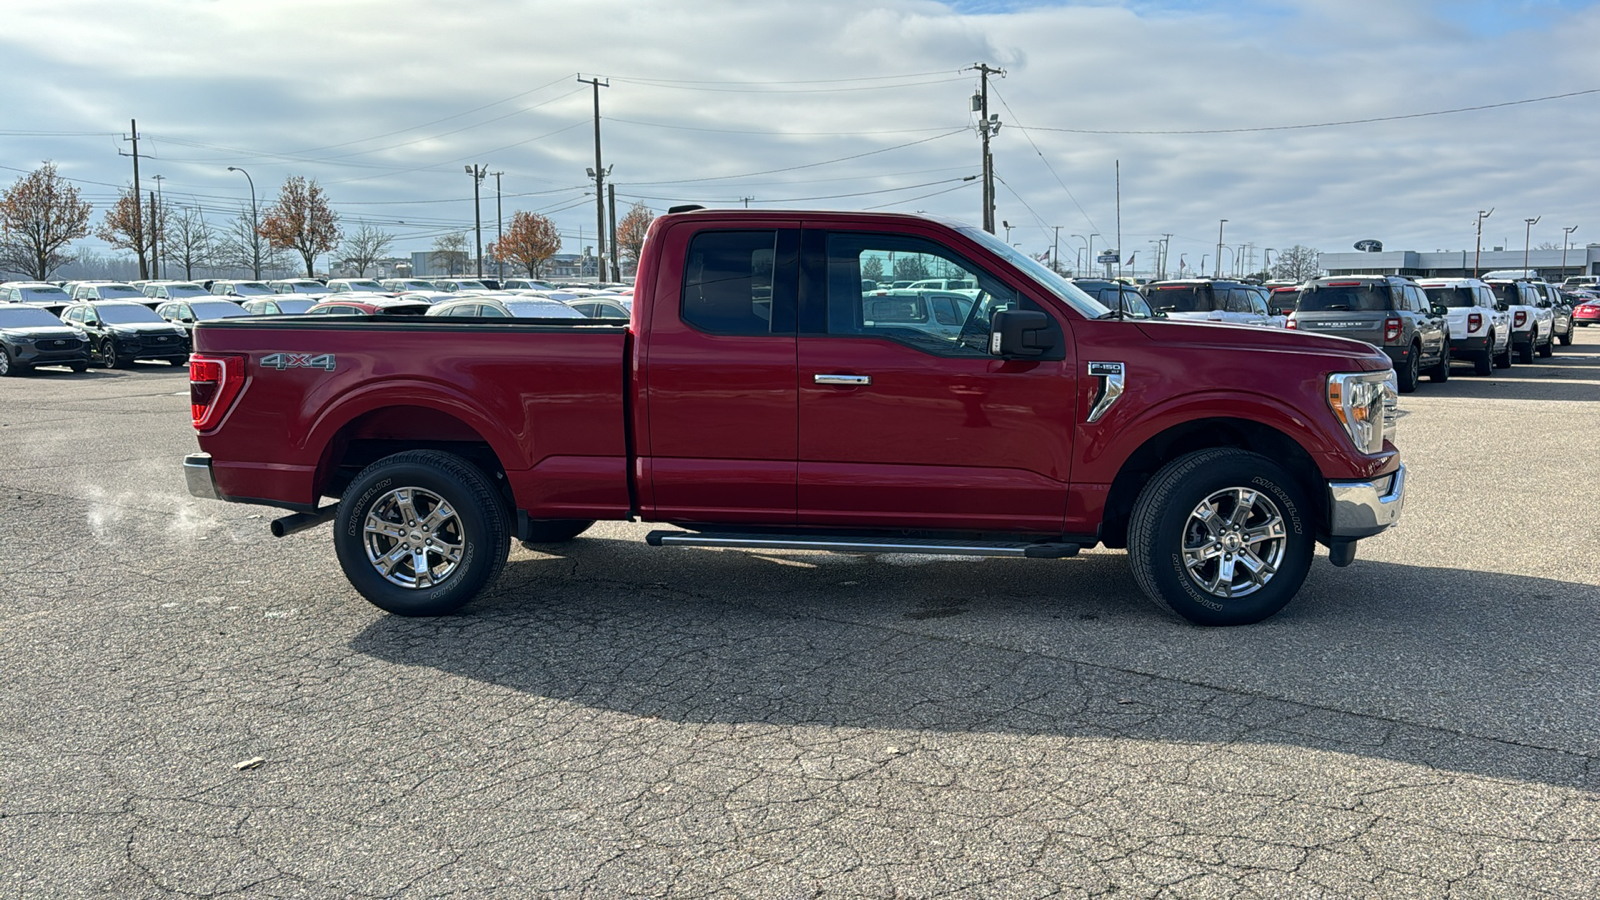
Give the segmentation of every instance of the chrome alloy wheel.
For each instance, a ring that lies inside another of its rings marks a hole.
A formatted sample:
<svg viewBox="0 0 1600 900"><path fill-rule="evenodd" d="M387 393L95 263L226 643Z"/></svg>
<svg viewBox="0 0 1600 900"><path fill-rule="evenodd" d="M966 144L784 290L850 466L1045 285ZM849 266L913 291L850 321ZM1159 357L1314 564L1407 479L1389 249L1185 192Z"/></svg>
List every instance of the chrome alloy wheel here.
<svg viewBox="0 0 1600 900"><path fill-rule="evenodd" d="M465 538L460 517L443 497L421 488L405 487L392 490L382 496L370 507L363 526L366 555L373 568L388 582L404 588L423 589L439 584L453 574L461 564Z"/></svg>
<svg viewBox="0 0 1600 900"><path fill-rule="evenodd" d="M1217 491L1206 498L1190 513L1184 528L1183 555L1188 575L1202 589L1213 596L1225 599L1247 596L1266 586L1282 566L1288 543L1284 519L1277 505L1263 493L1242 486Z"/></svg>

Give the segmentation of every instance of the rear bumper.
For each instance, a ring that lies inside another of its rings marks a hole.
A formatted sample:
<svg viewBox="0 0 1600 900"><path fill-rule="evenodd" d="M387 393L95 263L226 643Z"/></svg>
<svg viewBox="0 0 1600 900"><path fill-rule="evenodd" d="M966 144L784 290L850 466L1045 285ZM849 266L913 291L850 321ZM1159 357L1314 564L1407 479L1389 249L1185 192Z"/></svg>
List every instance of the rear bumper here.
<svg viewBox="0 0 1600 900"><path fill-rule="evenodd" d="M1452 353L1477 353L1488 349L1488 333L1483 335L1458 338L1451 338L1450 343Z"/></svg>
<svg viewBox="0 0 1600 900"><path fill-rule="evenodd" d="M193 496L205 499L218 500L224 499L217 490L211 464L212 460L208 453L195 453L184 457L183 468L188 492Z"/></svg>
<svg viewBox="0 0 1600 900"><path fill-rule="evenodd" d="M1333 481L1328 483L1330 516L1329 538L1340 541L1354 540L1376 535L1396 524L1403 510L1406 475L1406 469L1403 464L1394 473L1366 481Z"/></svg>

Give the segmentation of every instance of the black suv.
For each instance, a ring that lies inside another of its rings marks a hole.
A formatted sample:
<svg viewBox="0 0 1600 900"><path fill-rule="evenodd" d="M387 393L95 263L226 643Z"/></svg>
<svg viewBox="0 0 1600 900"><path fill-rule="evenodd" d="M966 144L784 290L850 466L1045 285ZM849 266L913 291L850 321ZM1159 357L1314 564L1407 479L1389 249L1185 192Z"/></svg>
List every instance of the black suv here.
<svg viewBox="0 0 1600 900"><path fill-rule="evenodd" d="M1153 313L1147 301L1136 286L1120 282L1102 279L1076 278L1069 279L1069 283L1083 291L1108 308L1130 318L1151 318Z"/></svg>
<svg viewBox="0 0 1600 900"><path fill-rule="evenodd" d="M133 301L74 302L62 313L62 321L89 334L93 354L99 363L112 368L127 368L137 359L161 359L174 366L186 363L190 350L189 336L179 327L164 320L148 307Z"/></svg>
<svg viewBox="0 0 1600 900"><path fill-rule="evenodd" d="M1401 393L1415 392L1421 373L1425 371L1435 383L1449 380L1450 351L1446 308L1430 301L1417 283L1403 277L1362 275L1325 277L1313 280L1303 288L1295 311L1290 317L1289 328L1362 340L1384 351L1392 359Z"/></svg>

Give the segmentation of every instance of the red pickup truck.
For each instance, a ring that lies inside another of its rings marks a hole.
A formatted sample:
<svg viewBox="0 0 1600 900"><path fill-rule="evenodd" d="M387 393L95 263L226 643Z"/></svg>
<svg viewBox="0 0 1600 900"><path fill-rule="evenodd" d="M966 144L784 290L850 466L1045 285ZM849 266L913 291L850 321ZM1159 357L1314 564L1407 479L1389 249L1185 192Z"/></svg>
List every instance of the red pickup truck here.
<svg viewBox="0 0 1600 900"><path fill-rule="evenodd" d="M990 234L971 227L908 215L688 209L657 218L644 245L631 321L458 318L240 317L198 325L191 368L193 418L202 451L184 461L190 491L198 496L294 510L271 525L279 536L333 519L336 553L351 584L380 608L403 615L440 615L458 609L498 576L512 541L570 541L599 519L654 521L678 526L650 533L649 544L1060 558L1097 544L1128 549L1134 579L1155 602L1198 624L1254 623L1276 613L1298 592L1320 541L1336 566L1352 562L1355 542L1394 525L1402 508L1406 471L1392 442L1396 380L1387 356L1360 342L1284 331L1122 317ZM878 286L898 278L965 285L936 291Z"/></svg>

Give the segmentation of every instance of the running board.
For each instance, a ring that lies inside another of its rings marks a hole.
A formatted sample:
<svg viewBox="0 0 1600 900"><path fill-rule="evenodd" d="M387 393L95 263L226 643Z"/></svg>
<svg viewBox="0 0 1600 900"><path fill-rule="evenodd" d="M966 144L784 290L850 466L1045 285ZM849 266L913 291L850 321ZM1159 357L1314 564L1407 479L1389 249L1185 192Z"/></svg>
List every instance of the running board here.
<svg viewBox="0 0 1600 900"><path fill-rule="evenodd" d="M1077 556L1080 548L1079 544L1048 542L1016 542L919 538L836 537L825 535L801 535L660 531L652 531L645 538L650 546L673 546L826 551L849 553L888 553L1055 559Z"/></svg>

